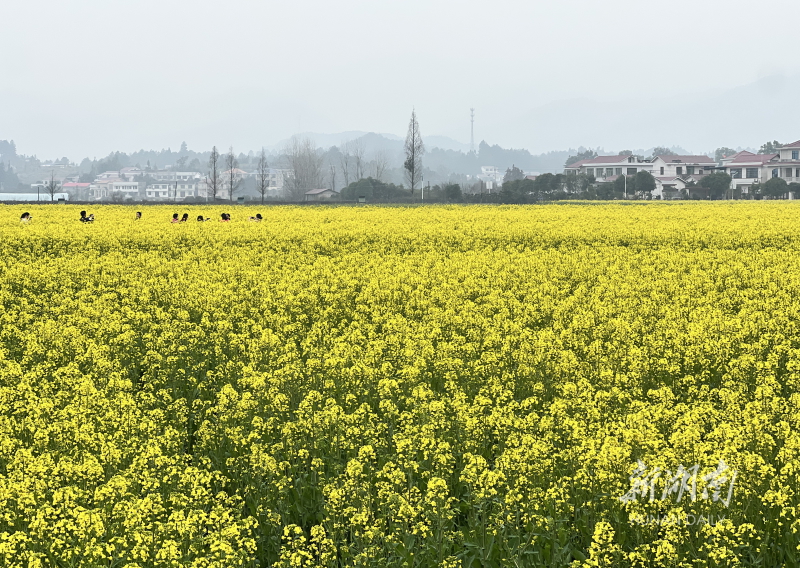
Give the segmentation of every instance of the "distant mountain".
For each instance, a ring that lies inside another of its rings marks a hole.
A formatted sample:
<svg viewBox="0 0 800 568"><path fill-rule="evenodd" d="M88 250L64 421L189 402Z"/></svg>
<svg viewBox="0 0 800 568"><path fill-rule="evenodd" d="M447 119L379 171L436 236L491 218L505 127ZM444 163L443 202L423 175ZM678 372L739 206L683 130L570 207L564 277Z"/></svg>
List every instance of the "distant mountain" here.
<svg viewBox="0 0 800 568"><path fill-rule="evenodd" d="M326 150L333 146L338 146L344 142L361 138L365 138L369 141L381 145L382 143L379 138L394 142L402 142L404 138L388 133L379 133L360 131L347 131L336 133L324 133L304 132L293 135L299 138L310 138L317 146ZM280 152L291 139L283 139L269 149Z"/></svg>
<svg viewBox="0 0 800 568"><path fill-rule="evenodd" d="M361 139L370 151L374 147L379 148L394 149L398 145L389 143L400 143L400 148L405 138L389 133L379 133L359 131L348 131L337 133L319 133L305 132L294 135L301 138L311 138L317 146L327 150L332 146L338 146L344 142L352 140ZM447 136L435 135L431 136L423 136L423 141L428 149L439 148L445 150L453 150L465 152L469 151L469 144L460 142ZM284 139L269 149L275 151L280 151L290 139Z"/></svg>
<svg viewBox="0 0 800 568"><path fill-rule="evenodd" d="M467 153L470 149L470 145L467 143L463 143L446 136L435 135L433 136L423 136L423 142L428 149L438 148L444 150L451 150L463 152Z"/></svg>

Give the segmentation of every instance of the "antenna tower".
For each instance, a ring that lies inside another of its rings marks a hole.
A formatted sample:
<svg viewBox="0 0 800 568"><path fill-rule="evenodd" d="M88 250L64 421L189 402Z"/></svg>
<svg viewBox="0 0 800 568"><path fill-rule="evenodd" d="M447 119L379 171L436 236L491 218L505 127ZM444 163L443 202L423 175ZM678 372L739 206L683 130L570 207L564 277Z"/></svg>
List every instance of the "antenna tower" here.
<svg viewBox="0 0 800 568"><path fill-rule="evenodd" d="M471 132L470 151L474 153L475 150L474 145L474 113L475 109L474 108L470 108L471 116Z"/></svg>

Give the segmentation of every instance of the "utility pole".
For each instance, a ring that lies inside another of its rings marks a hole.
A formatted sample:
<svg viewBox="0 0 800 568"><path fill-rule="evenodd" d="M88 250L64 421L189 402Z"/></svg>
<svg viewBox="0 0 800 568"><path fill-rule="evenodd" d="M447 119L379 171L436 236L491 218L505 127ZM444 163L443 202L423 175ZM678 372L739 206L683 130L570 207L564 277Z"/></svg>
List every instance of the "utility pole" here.
<svg viewBox="0 0 800 568"><path fill-rule="evenodd" d="M474 113L475 109L474 108L470 108L471 116L471 125L470 152L474 153L475 150L474 145Z"/></svg>

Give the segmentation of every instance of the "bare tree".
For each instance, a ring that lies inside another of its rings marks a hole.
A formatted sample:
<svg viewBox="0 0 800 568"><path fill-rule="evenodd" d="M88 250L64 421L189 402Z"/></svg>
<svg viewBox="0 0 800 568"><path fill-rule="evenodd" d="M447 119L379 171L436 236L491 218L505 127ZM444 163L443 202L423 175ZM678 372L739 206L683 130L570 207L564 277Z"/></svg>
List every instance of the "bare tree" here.
<svg viewBox="0 0 800 568"><path fill-rule="evenodd" d="M51 174L50 179L45 185L45 189L50 196L52 201L54 201L54 196L57 192L59 188L59 185L54 176L54 173L51 169Z"/></svg>
<svg viewBox="0 0 800 568"><path fill-rule="evenodd" d="M264 148L262 148L257 164L257 190L261 197L261 202L263 205L265 195L269 188L269 169Z"/></svg>
<svg viewBox="0 0 800 568"><path fill-rule="evenodd" d="M346 141L341 143L339 148L340 154L340 164L344 181L344 188L350 185L350 173L352 157L351 152L351 141Z"/></svg>
<svg viewBox="0 0 800 568"><path fill-rule="evenodd" d="M416 185L421 180L422 170L422 157L425 151L415 111L413 108L406 139L404 147L406 158L404 165L406 175L406 179L410 185L412 196Z"/></svg>
<svg viewBox="0 0 800 568"><path fill-rule="evenodd" d="M209 174L207 178L207 197L210 196L212 201L216 200L221 188L222 182L220 177L219 166L220 155L215 145L212 149L208 164L209 168Z"/></svg>
<svg viewBox="0 0 800 568"><path fill-rule="evenodd" d="M364 143L362 139L356 139L351 141L350 145L353 157L355 172L355 181L359 181L365 177L365 163L364 159L365 151Z"/></svg>
<svg viewBox="0 0 800 568"><path fill-rule="evenodd" d="M336 192L336 169L335 165L331 164L330 167L330 171L331 189Z"/></svg>
<svg viewBox="0 0 800 568"><path fill-rule="evenodd" d="M293 137L284 149L284 159L288 170L284 185L287 199L299 201L303 199L305 192L311 189L320 189L324 181L325 175L323 169L324 156L319 153L311 139Z"/></svg>
<svg viewBox="0 0 800 568"><path fill-rule="evenodd" d="M381 149L375 152L372 162L373 166L374 178L382 182L388 168L389 162L388 156L385 150Z"/></svg>
<svg viewBox="0 0 800 568"><path fill-rule="evenodd" d="M231 145L226 156L226 184L228 188L230 201L232 202L234 198L234 194L240 187L242 181L238 174L237 170L239 165L238 161Z"/></svg>

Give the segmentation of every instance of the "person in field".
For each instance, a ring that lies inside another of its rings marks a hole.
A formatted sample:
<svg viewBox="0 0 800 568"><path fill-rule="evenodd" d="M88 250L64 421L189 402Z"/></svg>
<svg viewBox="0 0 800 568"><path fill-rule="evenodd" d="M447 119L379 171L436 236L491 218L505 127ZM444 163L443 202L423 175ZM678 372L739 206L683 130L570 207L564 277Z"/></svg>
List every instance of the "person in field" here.
<svg viewBox="0 0 800 568"><path fill-rule="evenodd" d="M138 211L136 213L135 220L139 221L142 217L142 213Z"/></svg>
<svg viewBox="0 0 800 568"><path fill-rule="evenodd" d="M29 212L25 212L21 215L20 220L20 222L25 223L29 223L32 218Z"/></svg>
<svg viewBox="0 0 800 568"><path fill-rule="evenodd" d="M197 217L197 221L199 222L202 222L206 220L202 215L200 215Z"/></svg>
<svg viewBox="0 0 800 568"><path fill-rule="evenodd" d="M259 213L254 216L255 217L250 217L249 220L253 222L261 222L262 220L263 219L261 214Z"/></svg>
<svg viewBox="0 0 800 568"><path fill-rule="evenodd" d="M185 212L180 220L181 224L182 223L188 222L189 216L189 214Z"/></svg>
<svg viewBox="0 0 800 568"><path fill-rule="evenodd" d="M230 215L226 213L222 213L221 216L220 222L230 222Z"/></svg>
<svg viewBox="0 0 800 568"><path fill-rule="evenodd" d="M85 210L84 210L80 212L80 221L86 223L84 222L88 222L88 218Z"/></svg>
<svg viewBox="0 0 800 568"><path fill-rule="evenodd" d="M178 213L174 213L170 222L173 223L178 223L179 221L179 217Z"/></svg>

